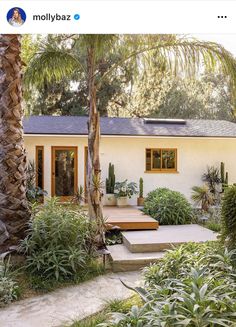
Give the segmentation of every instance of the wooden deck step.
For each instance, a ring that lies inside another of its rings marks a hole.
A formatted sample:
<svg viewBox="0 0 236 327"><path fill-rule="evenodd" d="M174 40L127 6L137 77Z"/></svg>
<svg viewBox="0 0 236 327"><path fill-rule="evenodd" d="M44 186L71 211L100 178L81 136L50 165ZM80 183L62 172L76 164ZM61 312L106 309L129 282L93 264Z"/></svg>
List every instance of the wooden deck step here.
<svg viewBox="0 0 236 327"><path fill-rule="evenodd" d="M121 230L156 230L159 226L158 222L154 219L147 215L143 214L144 213L135 207L120 208L114 207L104 207L104 215L106 219L107 228L110 229L114 226L118 226Z"/></svg>

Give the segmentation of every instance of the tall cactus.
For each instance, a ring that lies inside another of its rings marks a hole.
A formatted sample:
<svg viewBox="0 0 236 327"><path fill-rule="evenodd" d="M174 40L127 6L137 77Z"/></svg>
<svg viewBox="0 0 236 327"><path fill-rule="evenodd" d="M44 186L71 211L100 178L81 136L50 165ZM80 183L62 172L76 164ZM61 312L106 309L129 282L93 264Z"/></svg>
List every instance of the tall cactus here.
<svg viewBox="0 0 236 327"><path fill-rule="evenodd" d="M114 194L115 180L114 167L115 166L110 163L109 162L108 174L108 178L106 178L106 193L109 194Z"/></svg>
<svg viewBox="0 0 236 327"><path fill-rule="evenodd" d="M221 175L222 191L226 190L224 189L228 187L228 172L225 173L225 165L222 161L221 163L220 169Z"/></svg>
<svg viewBox="0 0 236 327"><path fill-rule="evenodd" d="M143 180L142 176L139 180L139 197L142 198L143 198Z"/></svg>

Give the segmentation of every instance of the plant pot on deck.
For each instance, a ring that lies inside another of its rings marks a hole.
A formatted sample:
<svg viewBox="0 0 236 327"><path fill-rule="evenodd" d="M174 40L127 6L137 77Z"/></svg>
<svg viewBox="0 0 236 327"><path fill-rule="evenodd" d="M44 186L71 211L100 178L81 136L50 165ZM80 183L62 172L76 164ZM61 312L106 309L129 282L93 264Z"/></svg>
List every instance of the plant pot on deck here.
<svg viewBox="0 0 236 327"><path fill-rule="evenodd" d="M114 194L106 194L105 196L105 200L104 202L105 206L115 206L116 204L116 198Z"/></svg>
<svg viewBox="0 0 236 327"><path fill-rule="evenodd" d="M117 200L117 206L120 207L124 207L128 206L128 198L126 197L118 197Z"/></svg>
<svg viewBox="0 0 236 327"><path fill-rule="evenodd" d="M144 200L146 200L142 197L138 197L137 200L137 206L144 206Z"/></svg>

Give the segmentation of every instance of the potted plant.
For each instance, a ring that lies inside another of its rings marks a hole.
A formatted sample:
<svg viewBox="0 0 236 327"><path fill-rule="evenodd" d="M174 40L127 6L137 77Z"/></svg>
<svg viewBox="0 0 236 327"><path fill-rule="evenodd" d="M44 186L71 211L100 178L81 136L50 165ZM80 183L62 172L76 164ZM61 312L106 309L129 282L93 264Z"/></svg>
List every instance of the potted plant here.
<svg viewBox="0 0 236 327"><path fill-rule="evenodd" d="M108 206L115 206L116 204L116 200L114 192L115 184L115 180L114 167L115 166L110 163L109 162L108 174L108 178L106 178L106 188L105 205Z"/></svg>
<svg viewBox="0 0 236 327"><path fill-rule="evenodd" d="M117 182L115 185L115 195L117 198L117 206L119 207L123 207L128 205L128 198L131 198L133 195L138 193L137 190L137 184L133 182L128 183L128 181L126 180L122 182Z"/></svg>
<svg viewBox="0 0 236 327"><path fill-rule="evenodd" d="M144 178L140 177L139 182L139 197L137 199L137 205L139 206L143 206L144 204L143 189L143 179Z"/></svg>

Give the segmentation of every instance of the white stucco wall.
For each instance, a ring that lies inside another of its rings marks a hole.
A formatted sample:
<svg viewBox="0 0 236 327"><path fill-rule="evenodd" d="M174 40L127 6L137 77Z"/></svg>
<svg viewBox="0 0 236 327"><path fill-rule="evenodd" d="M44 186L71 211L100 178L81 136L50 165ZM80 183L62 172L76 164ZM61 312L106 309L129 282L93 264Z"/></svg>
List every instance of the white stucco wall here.
<svg viewBox="0 0 236 327"><path fill-rule="evenodd" d="M229 173L229 183L236 182L236 139L184 138L132 137L102 137L101 142L101 155L102 177L104 181L107 176L108 165L111 161L115 166L116 181L122 181L127 179L138 183L139 178L143 176L144 182L144 194L158 187L167 187L181 192L190 198L191 194L191 188L195 185L202 185L201 177L207 166L208 165L220 166L221 161L225 162L226 169ZM87 144L87 137L31 136L25 135L25 142L29 160L35 160L35 146L44 146L44 167L45 172L44 179L44 189L51 195L51 146L78 146L78 185L84 185L84 148ZM177 148L177 173L145 173L145 148ZM136 197L130 201L130 204L136 204Z"/></svg>

